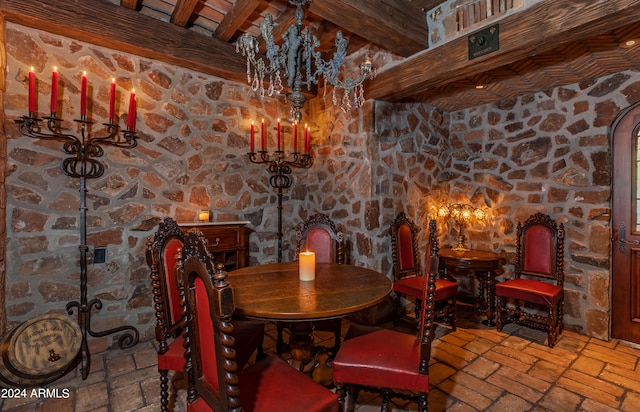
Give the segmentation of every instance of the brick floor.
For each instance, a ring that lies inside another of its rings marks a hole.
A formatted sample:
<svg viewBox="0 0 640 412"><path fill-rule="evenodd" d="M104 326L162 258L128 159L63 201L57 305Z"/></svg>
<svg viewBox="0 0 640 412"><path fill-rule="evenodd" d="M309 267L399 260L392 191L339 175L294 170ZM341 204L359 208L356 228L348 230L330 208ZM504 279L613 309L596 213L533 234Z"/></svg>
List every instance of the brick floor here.
<svg viewBox="0 0 640 412"><path fill-rule="evenodd" d="M508 324L502 333L481 324L478 319L468 317L459 320L458 331L439 325L432 352L429 406L430 412L515 411L545 412L582 411L593 412L621 411L628 412L640 410L640 346L614 340L607 342L565 331L552 350L544 344L545 334ZM141 342L136 347L126 350L112 350L92 355L90 375L83 381L76 371L47 386L50 389L68 390L69 397L47 399L30 396L30 392L13 399L0 399L0 410L7 412L90 412L121 412L128 411L149 412L159 410L159 381L156 366L155 342ZM185 412L185 382L181 373L172 374L171 407L174 412ZM350 406L357 412L379 411L380 399L375 394L361 392L357 403ZM268 324L265 345L266 353L275 353L275 326ZM394 411L417 410L417 406L398 399L392 406ZM317 333L315 343L332 345L332 334ZM407 328L398 328L410 333Z"/></svg>

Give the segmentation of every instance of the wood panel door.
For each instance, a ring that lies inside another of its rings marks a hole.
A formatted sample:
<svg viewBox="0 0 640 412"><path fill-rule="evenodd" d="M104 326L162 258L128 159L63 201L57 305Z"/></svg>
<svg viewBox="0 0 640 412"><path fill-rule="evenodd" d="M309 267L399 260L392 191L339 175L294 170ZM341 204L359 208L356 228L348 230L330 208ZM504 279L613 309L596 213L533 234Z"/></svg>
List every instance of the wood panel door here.
<svg viewBox="0 0 640 412"><path fill-rule="evenodd" d="M610 134L613 148L612 250L612 290L611 337L640 344L640 135L640 102L623 111L613 123Z"/></svg>

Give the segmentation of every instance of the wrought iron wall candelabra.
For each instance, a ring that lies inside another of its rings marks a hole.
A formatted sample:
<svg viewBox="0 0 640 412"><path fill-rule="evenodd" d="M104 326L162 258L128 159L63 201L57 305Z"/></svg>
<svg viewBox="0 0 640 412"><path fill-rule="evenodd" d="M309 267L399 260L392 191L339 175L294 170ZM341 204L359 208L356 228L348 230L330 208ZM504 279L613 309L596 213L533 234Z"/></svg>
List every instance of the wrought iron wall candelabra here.
<svg viewBox="0 0 640 412"><path fill-rule="evenodd" d="M282 227L282 212L283 190L291 187L292 183L291 175L293 168L309 169L313 163L313 158L308 152L303 154L295 151L290 154L291 158L287 159L286 153L282 150L276 150L273 154L269 154L266 150L261 150L257 152L252 151L247 154L252 163L266 165L270 175L269 183L276 191L278 199L278 230L277 234L278 240L278 262L282 262L282 240L283 236Z"/></svg>
<svg viewBox="0 0 640 412"><path fill-rule="evenodd" d="M67 133L62 125L63 120L56 117L56 113L52 112L50 117L38 118L31 109L28 116L23 116L17 120L19 130L24 135L33 138L59 140L63 141L62 151L69 156L62 161L61 166L63 173L68 176L80 179L80 243L79 247L80 255L80 301L67 302L66 309L71 316L77 310L78 323L82 332L82 341L80 350L82 378L86 379L88 375L90 366L90 357L87 340L87 335L94 337L101 337L116 333L123 332L118 341L120 348L124 349L136 345L139 339L139 332L135 327L127 325L102 331L95 331L91 329L91 312L92 308L99 310L103 307L99 298L87 299L87 255L88 247L86 243L86 179L98 178L104 174L104 165L97 159L105 154L102 146L110 145L125 148L131 148L136 147L135 132L129 129L121 131L119 126L111 118L106 125L106 135L102 137L91 137L89 132L92 122L86 120L86 115L82 114L80 120L75 120L80 126L80 137Z"/></svg>

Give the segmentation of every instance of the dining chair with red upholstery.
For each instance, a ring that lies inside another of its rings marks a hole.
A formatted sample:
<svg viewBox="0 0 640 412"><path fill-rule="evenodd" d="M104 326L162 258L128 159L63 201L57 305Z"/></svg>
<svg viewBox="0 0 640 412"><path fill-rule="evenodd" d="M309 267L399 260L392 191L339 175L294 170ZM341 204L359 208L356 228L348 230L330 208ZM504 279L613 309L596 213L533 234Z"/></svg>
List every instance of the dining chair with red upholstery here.
<svg viewBox="0 0 640 412"><path fill-rule="evenodd" d="M516 261L514 267L514 278L496 284L496 327L500 332L507 323L514 323L547 332L547 343L552 349L563 329L564 289L564 224L557 225L549 216L542 213L536 213L527 219L523 224L518 221L517 228Z"/></svg>
<svg viewBox="0 0 640 412"><path fill-rule="evenodd" d="M344 245L342 228L338 226L325 214L319 213L312 216L303 223L296 226L296 261L301 251L311 251L315 253L315 259L317 263L345 263ZM335 352L339 348L341 339L341 318L317 321L313 322L314 330L333 332L334 336L334 346L332 350ZM289 326L286 322L277 322L277 352L280 354L284 346L283 334L283 330Z"/></svg>
<svg viewBox="0 0 640 412"><path fill-rule="evenodd" d="M231 320L234 309L233 291L223 264L218 264L215 268L197 239L195 233L188 233L179 263L182 279L184 303L183 309L187 388L187 411L197 412L254 411L298 411L333 412L338 410L337 395L290 366L279 358L268 356L241 370L238 369L235 346L242 342L233 336L234 326Z"/></svg>
<svg viewBox="0 0 640 412"><path fill-rule="evenodd" d="M183 371L185 362L181 324L182 310L178 284L179 278L176 269L176 257L184 243L185 233L172 218L165 218L160 224L154 236L148 238L146 250L146 258L150 271L153 305L156 317L155 336L158 343L157 351L158 367L160 378L161 412L169 411L169 386L168 371ZM257 357L263 357L262 345L264 333L264 325L260 322L250 322L238 321L234 334L241 337L246 344L239 348L238 363L243 367L257 350Z"/></svg>
<svg viewBox="0 0 640 412"><path fill-rule="evenodd" d="M436 277L439 265L436 245L432 245L428 258L427 273L420 298L421 307L417 334L409 334L398 331L355 324L351 325L339 350L333 361L334 380L340 406L343 411L346 405L346 394L350 395L351 403L355 405L360 389L382 394L382 404L381 411L387 411L390 398L410 400L416 403L420 412L428 411L429 373L429 363L431 355L431 345L434 338L434 325L436 285Z"/></svg>
<svg viewBox="0 0 640 412"><path fill-rule="evenodd" d="M400 212L390 225L393 267L394 325L398 325L401 319L407 320L406 310L403 304L403 299L411 298L415 299L415 318L408 319L415 323L418 318L421 305L420 298L423 293L425 279L423 275L418 244L418 236L420 229L413 221L408 218L404 212ZM451 326L456 331L457 302L458 284L454 281L437 277L436 282L436 318L446 320ZM436 221L432 219L429 223L429 243L438 249L436 226Z"/></svg>

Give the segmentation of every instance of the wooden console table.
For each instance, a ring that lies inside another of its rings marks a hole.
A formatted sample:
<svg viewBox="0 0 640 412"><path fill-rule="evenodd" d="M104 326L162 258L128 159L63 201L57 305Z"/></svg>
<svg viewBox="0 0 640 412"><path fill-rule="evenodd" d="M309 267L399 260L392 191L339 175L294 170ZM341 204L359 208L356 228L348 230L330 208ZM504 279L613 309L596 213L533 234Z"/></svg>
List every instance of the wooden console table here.
<svg viewBox="0 0 640 412"><path fill-rule="evenodd" d="M249 262L249 238L247 225L251 222L245 221L232 221L230 222L199 222L179 223L180 227L187 231L191 229L195 229L203 233L208 242L208 248L216 263L223 263L225 266L225 270L229 271L248 266Z"/></svg>
<svg viewBox="0 0 640 412"><path fill-rule="evenodd" d="M466 275L471 275L477 277L479 284L479 293L476 304L477 310L485 315L487 324L494 324L495 302L495 288L496 282L495 278L499 273L505 260L501 255L490 251L476 250L459 251L444 248L439 250L439 257L440 269L444 272L445 276Z"/></svg>

